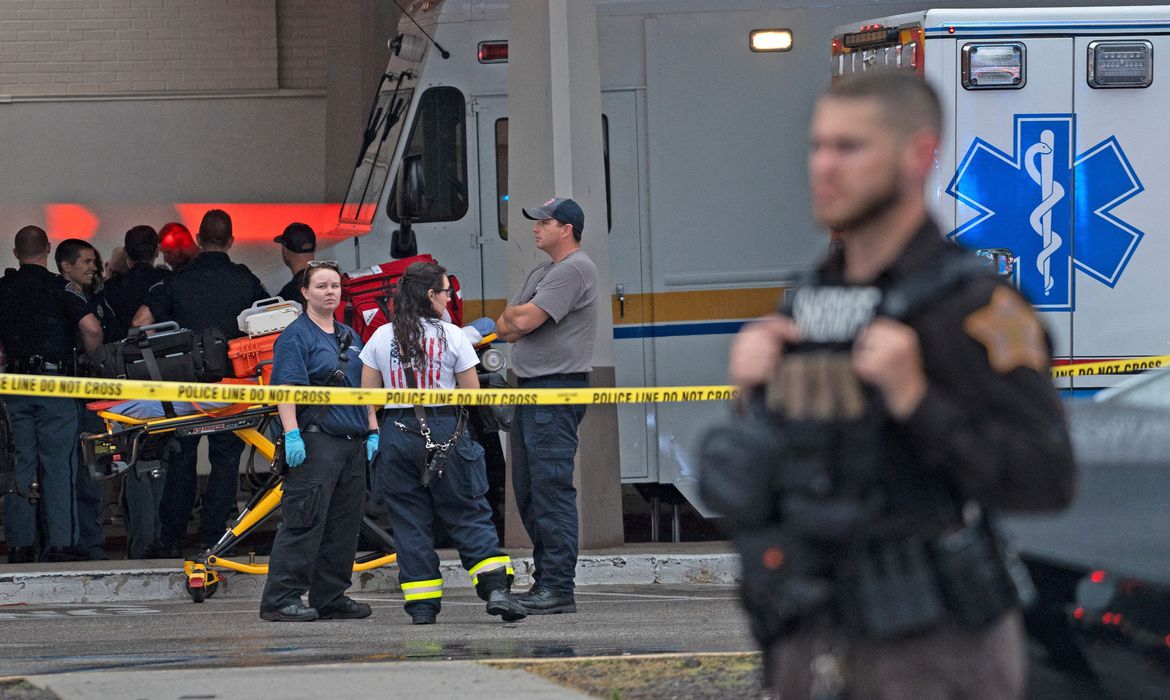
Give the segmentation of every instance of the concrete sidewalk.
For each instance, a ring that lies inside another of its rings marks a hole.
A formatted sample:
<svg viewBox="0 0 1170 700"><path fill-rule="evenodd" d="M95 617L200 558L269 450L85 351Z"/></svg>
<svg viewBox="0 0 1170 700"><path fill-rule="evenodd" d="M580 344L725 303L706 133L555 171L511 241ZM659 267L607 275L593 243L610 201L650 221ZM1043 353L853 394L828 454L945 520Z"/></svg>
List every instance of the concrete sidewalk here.
<svg viewBox="0 0 1170 700"><path fill-rule="evenodd" d="M102 603L166 600L187 597L181 560L110 561L52 564L0 565L0 605ZM738 558L729 542L697 542L693 543L642 543L611 549L582 551L579 556L576 581L579 585L692 584L726 584L738 582L740 569ZM224 577L215 595L234 598L259 597L266 577L220 570ZM397 592L397 566L354 574L352 594ZM444 587L470 587L470 581L453 550L440 550ZM533 566L527 550L509 551L513 558L517 587L528 587ZM256 562L265 562L267 557L257 557ZM247 561L246 553L236 559Z"/></svg>
<svg viewBox="0 0 1170 700"><path fill-rule="evenodd" d="M351 700L383 700L388 697L467 698L513 700L544 698L585 698L589 696L517 669L500 669L468 661L426 662L397 661L393 662L354 664L328 664L271 669L261 668L80 672L28 677L33 685L50 690L64 700L99 698L174 700L185 698L272 698L313 700L339 696Z"/></svg>

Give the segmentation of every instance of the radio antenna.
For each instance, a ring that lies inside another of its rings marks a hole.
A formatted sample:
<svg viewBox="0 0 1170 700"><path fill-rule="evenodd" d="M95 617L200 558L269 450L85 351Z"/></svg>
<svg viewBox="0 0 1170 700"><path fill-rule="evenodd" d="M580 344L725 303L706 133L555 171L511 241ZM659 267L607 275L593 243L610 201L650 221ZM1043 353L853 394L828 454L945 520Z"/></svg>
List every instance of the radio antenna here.
<svg viewBox="0 0 1170 700"><path fill-rule="evenodd" d="M392 0L394 3L400 10L423 34L439 51L443 59L448 59L450 56L449 52L440 45L437 42L432 36L423 29L413 17L402 5L398 0Z"/></svg>

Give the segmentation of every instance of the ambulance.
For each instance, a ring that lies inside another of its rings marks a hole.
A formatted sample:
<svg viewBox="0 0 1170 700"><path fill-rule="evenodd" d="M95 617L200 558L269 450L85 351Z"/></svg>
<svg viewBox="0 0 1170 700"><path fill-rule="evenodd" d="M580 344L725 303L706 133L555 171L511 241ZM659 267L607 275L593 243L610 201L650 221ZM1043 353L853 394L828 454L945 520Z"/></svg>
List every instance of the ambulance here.
<svg viewBox="0 0 1170 700"><path fill-rule="evenodd" d="M597 0L597 14L607 211L590 213L583 235L607 238L613 287L602 291L604 313L612 315L617 387L725 385L728 340L744 321L773 310L784 289L824 251L829 240L810 220L805 169L807 116L815 93L826 83L824 43L829 22L813 34L804 10L777 7L773 0ZM361 155L340 213L339 230L355 240L337 245L333 256L358 268L417 251L432 255L460 278L465 318L498 317L508 297L506 255L509 238L531 236L530 230L508 231L508 8L505 2L449 0L407 3L382 84L371 107ZM693 443L703 428L727 412L726 401L618 405L622 481L675 503L694 499Z"/></svg>
<svg viewBox="0 0 1170 700"><path fill-rule="evenodd" d="M1118 383L1119 376L1077 376L1076 363L1123 359L1119 371L1138 370L1161 363L1150 358L1170 353L1170 295L1159 293L1170 254L1165 205L1170 191L1164 120L1170 101L1170 83L1156 61L1170 61L1170 6L1065 8L933 9L862 21L836 28L832 40L832 76L885 68L916 72L932 84L943 98L945 133L927 194L935 215L950 239L973 249L996 250L1015 258L1011 278L1039 310L1053 338L1055 365L1071 364L1072 376L1057 383L1078 397Z"/></svg>

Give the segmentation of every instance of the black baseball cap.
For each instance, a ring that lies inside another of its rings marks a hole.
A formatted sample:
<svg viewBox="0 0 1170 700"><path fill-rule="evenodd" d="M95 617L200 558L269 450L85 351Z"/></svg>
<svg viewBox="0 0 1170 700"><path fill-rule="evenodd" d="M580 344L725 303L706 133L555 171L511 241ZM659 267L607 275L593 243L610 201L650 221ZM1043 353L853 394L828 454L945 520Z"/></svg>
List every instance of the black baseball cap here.
<svg viewBox="0 0 1170 700"><path fill-rule="evenodd" d="M316 246L316 236L311 227L303 223L295 222L288 225L281 235L275 237L273 241L282 245L293 253L308 253L315 252Z"/></svg>
<svg viewBox="0 0 1170 700"><path fill-rule="evenodd" d="M584 214L582 209L573 199L556 197L547 201L539 207L522 209L524 217L532 220L555 219L564 224L571 224L578 235L582 233L584 228Z"/></svg>

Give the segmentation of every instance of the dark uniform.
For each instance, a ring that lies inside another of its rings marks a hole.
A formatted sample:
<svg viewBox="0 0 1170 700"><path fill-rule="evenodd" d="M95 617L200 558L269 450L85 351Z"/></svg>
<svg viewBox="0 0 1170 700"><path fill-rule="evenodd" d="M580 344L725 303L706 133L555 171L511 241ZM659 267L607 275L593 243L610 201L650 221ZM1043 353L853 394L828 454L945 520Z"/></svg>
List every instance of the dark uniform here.
<svg viewBox="0 0 1170 700"><path fill-rule="evenodd" d="M20 493L5 494L5 534L9 549L33 547L38 539L37 509L28 498L34 482L38 483L45 528L40 532L42 543L52 549L72 548L77 540L77 525L74 477L78 415L75 400L66 398L21 396L6 397L15 442L16 486ZM75 361L74 344L79 322L88 312L83 300L66 292L62 278L38 264L22 264L18 270L8 272L0 282L0 336L5 346L8 374L71 374Z"/></svg>
<svg viewBox="0 0 1170 700"><path fill-rule="evenodd" d="M282 287L278 294L278 296L287 301L297 301L305 309L306 302L301 291L302 284L307 267L294 274L291 280Z"/></svg>
<svg viewBox="0 0 1170 700"><path fill-rule="evenodd" d="M127 530L127 547L129 558L136 559L145 556L147 546L161 537L158 513L164 484L162 464L147 465L141 462L124 478L122 504ZM125 273L114 277L105 284L104 292L118 324L114 335L123 339L128 333L132 319L139 308L148 302L151 288L162 289L162 283L170 276L170 271L139 262Z"/></svg>
<svg viewBox="0 0 1170 700"><path fill-rule="evenodd" d="M309 591L309 606L325 616L345 603L343 595L350 586L366 487L368 414L365 406L333 406L322 410L311 407L301 409L299 427L305 445L306 459L300 466L288 469L283 481L282 528L278 531L271 554L268 575L261 602L261 612L275 611L301 600L301 595ZM323 385L325 377L339 368L339 339L347 338L344 386L361 387L362 364L357 356L362 346L359 334L339 322L333 335L322 330L305 314L283 330L274 347L272 385Z"/></svg>
<svg viewBox="0 0 1170 700"><path fill-rule="evenodd" d="M106 299L113 312L116 323L113 333L116 339L126 338L132 320L139 307L148 302L148 291L155 285L164 281L171 272L143 263L139 263L130 268L128 272L114 277L105 284L104 291Z"/></svg>
<svg viewBox="0 0 1170 700"><path fill-rule="evenodd" d="M104 551L105 539L101 521L103 506L103 490L92 478L81 456L79 443L78 454L75 460L77 468L76 481L76 494L78 521L78 548L89 559L107 559ZM120 340L125 334L119 335L119 320L108 302L104 287L96 291L84 291L74 283L63 280L66 292L84 302L87 316L90 312L95 315L102 329L104 343ZM78 399L79 432L101 433L105 431L104 424L96 414L86 408L87 400ZM77 349L80 374L87 374L86 360L81 347Z"/></svg>
<svg viewBox="0 0 1170 700"><path fill-rule="evenodd" d="M242 336L236 316L254 302L269 296L258 279L245 265L232 262L225 251L204 251L192 261L173 273L165 283L150 293L149 308L156 322L175 321L180 327L199 332L215 328L231 339ZM197 535L200 548L213 544L220 538L235 505L240 459L244 445L232 432L208 436L211 472L203 502L202 515ZM180 453L169 467L160 507L161 537L163 544L170 548L182 546L197 490L196 471L198 437L178 438Z"/></svg>
<svg viewBox="0 0 1170 700"><path fill-rule="evenodd" d="M768 405L782 416L775 465L774 529L745 550L745 602L762 630L773 688L800 698L847 683L850 697L926 697L1019 697L1024 690L1017 588L985 515L1000 510L1043 510L1064 507L1073 497L1074 465L1062 410L1048 374L1049 344L1031 306L1014 289L990 274L963 274L950 283L927 281L959 267L955 256L971 256L943 240L930 221L919 230L896 261L865 288L845 284L843 251L832 253L813 284L796 292L791 311L805 341L786 350ZM875 391L850 389L852 340L879 309L917 331L927 383L925 398L905 421L894 422ZM936 285L922 304L910 304L899 317L895 299L912 299L917 285Z"/></svg>

